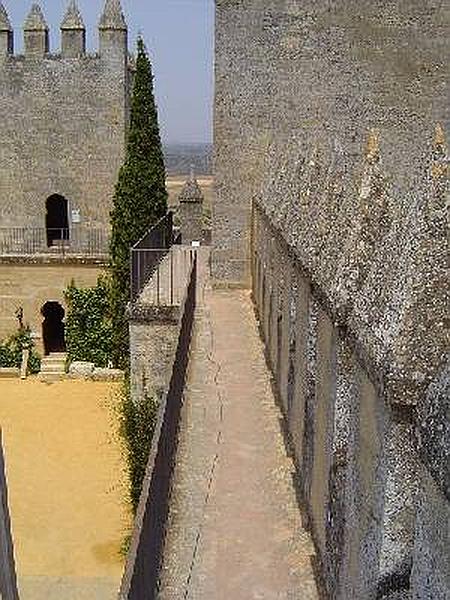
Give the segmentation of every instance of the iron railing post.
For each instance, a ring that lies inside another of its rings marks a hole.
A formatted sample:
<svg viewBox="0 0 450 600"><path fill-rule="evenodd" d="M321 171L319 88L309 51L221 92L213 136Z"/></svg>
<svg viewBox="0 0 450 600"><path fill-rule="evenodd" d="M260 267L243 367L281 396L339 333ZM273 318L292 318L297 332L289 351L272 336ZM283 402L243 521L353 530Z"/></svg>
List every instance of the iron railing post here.
<svg viewBox="0 0 450 600"><path fill-rule="evenodd" d="M174 301L173 279L173 250L170 254L170 302L171 306L173 305Z"/></svg>
<svg viewBox="0 0 450 600"><path fill-rule="evenodd" d="M160 301L160 276L159 265L161 261L168 253L173 243L173 213L169 212L164 216L132 247L131 253L136 252L140 255L139 262L139 274L132 270L131 274L132 278L131 291L132 289L132 301L135 301L152 275L156 272L157 284L157 293L158 305ZM173 274L171 274L172 280L171 286L173 287ZM143 264L141 266L141 260L143 260Z"/></svg>

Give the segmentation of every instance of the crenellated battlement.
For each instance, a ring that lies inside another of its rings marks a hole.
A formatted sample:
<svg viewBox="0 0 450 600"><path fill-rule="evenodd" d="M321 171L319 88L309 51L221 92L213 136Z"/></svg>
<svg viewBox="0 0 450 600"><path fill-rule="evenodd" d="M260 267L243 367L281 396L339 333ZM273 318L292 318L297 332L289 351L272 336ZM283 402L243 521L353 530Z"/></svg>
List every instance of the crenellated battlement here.
<svg viewBox="0 0 450 600"><path fill-rule="evenodd" d="M23 51L14 54L14 32L6 9L14 0L0 1L0 100L1 112L0 145L3 149L0 164L0 220L4 227L43 227L46 216L46 199L55 194L68 199L69 220L74 215L74 227L108 228L110 205L118 170L123 160L128 119L132 72L128 54L127 27L119 0L106 0L98 22L99 47L97 52L86 52L86 27L77 0L67 0L67 7L61 19L60 50L50 47L50 29L44 12L38 3L32 5L23 25Z"/></svg>
<svg viewBox="0 0 450 600"><path fill-rule="evenodd" d="M2 3L0 1L0 55L12 54L14 50L14 45L13 30L6 11Z"/></svg>
<svg viewBox="0 0 450 600"><path fill-rule="evenodd" d="M121 7L120 0L106 0L102 14L100 15L98 28L99 36L99 49L97 53L90 54L86 53L86 29L81 12L75 0L70 0L60 26L60 52L52 52L50 45L50 30L43 11L38 3L33 3L23 25L23 54L14 54L14 44L15 32L11 25L5 5L0 1L0 63L10 63L16 59L31 59L35 60L41 58L50 59L61 58L74 59L88 56L92 58L109 59L126 58L128 54L128 36L127 25Z"/></svg>

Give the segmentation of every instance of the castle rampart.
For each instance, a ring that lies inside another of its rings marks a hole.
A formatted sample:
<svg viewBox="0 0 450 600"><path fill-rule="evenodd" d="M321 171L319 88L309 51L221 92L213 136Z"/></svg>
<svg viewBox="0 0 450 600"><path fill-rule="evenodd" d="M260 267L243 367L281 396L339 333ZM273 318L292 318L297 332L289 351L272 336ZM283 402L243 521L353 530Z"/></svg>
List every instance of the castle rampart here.
<svg viewBox="0 0 450 600"><path fill-rule="evenodd" d="M449 68L448 8L439 1L379 3L349 0L322 3L305 0L217 0L216 46L215 171L217 195L213 213L213 272L219 283L247 285L250 280L273 373L283 405L298 467L299 479L330 598L368 598L446 598L450 592L450 560L447 527L449 521L448 350L448 184Z"/></svg>

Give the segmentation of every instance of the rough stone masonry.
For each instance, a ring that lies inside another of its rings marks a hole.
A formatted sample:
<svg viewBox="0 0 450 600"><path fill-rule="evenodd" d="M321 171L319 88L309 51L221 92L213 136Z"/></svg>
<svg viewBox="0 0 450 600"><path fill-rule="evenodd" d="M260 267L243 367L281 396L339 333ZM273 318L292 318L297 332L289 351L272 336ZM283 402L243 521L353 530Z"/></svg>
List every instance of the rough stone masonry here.
<svg viewBox="0 0 450 600"><path fill-rule="evenodd" d="M124 154L132 71L129 62L126 24L118 1L108 0L99 23L99 51L87 54L85 43L86 32L82 17L75 3L70 3L61 25L61 52L52 52L49 46L49 29L39 5L33 6L24 24L24 54L14 54L13 31L4 7L0 2L0 104L1 110L0 133L0 222L2 227L45 227L46 199L53 194L63 195L69 202L69 218L73 211L79 211L81 223L85 226L108 228L109 214L115 182Z"/></svg>
<svg viewBox="0 0 450 600"><path fill-rule="evenodd" d="M4 5L0 2L0 252L9 255L0 257L0 338L11 334L15 327L15 310L21 305L40 347L42 315L41 308L48 299L64 305L63 291L73 278L78 285L92 285L105 265L104 256L91 259L91 253L104 254L107 248L111 204L118 172L124 156L133 72L133 65L128 53L127 26L118 0L106 0L99 22L99 49L94 53L86 52L86 29L76 1L70 0L61 24L61 47L58 52L50 48L48 26L39 4L33 4L23 26L24 51L21 55L14 52L14 33ZM47 200L55 194L67 200L67 223L69 243L71 252L78 255L67 262L51 251L59 248L48 248L45 240ZM33 257L36 253L45 255L38 258Z"/></svg>
<svg viewBox="0 0 450 600"><path fill-rule="evenodd" d="M300 484L330 597L351 600L383 598L445 599L450 597L450 466L448 367L448 184L450 5L439 0L376 2L349 0L318 2L310 0L216 0L215 204L213 208L213 276L221 285L251 285L275 379L282 400L298 467Z"/></svg>

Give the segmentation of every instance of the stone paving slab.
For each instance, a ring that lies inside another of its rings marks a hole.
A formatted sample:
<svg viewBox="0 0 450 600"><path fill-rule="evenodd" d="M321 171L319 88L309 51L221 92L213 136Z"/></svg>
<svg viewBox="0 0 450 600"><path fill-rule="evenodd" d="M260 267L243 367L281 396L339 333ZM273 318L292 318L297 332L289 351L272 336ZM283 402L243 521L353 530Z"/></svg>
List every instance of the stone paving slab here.
<svg viewBox="0 0 450 600"><path fill-rule="evenodd" d="M303 526L292 481L295 468L286 453L280 425L281 414L276 405L249 294L245 291L213 291L205 284L196 320L196 330L181 429L167 540L161 580L160 599L233 600L245 599L286 600L315 599L319 597L313 572L314 546Z"/></svg>

